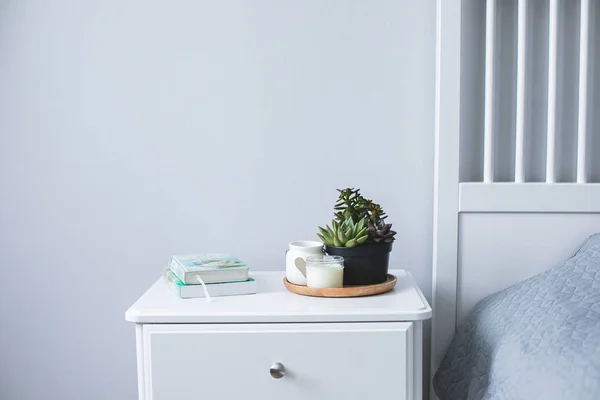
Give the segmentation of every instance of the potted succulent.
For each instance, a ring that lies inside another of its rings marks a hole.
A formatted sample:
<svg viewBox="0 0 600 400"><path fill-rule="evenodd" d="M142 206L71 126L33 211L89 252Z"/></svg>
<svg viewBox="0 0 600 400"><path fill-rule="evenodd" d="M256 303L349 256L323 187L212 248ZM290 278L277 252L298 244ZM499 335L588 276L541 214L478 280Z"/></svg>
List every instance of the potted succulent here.
<svg viewBox="0 0 600 400"><path fill-rule="evenodd" d="M338 189L339 197L334 207L335 213L331 225L324 228L319 226L318 237L324 242L326 254L342 256L344 260L344 285L362 285L382 283L387 279L389 257L395 237L396 232L391 229L392 225L385 222L387 216L381 206L362 196L359 189L347 188L342 190Z"/></svg>

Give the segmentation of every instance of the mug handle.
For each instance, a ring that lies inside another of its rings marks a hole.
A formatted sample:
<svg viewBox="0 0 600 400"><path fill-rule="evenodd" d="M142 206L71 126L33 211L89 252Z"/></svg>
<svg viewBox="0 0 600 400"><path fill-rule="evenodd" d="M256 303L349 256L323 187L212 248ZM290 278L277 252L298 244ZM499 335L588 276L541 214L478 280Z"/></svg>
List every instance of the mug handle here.
<svg viewBox="0 0 600 400"><path fill-rule="evenodd" d="M306 279L306 261L301 257L297 257L294 261L294 263L296 267L302 274Z"/></svg>

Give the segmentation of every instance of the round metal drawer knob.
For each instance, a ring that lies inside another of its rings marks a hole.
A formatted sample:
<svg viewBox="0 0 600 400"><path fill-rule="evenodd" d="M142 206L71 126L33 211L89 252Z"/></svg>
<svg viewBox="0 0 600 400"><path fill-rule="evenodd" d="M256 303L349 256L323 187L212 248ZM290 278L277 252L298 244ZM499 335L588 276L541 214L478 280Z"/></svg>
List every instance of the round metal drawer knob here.
<svg viewBox="0 0 600 400"><path fill-rule="evenodd" d="M285 374L285 369L284 365L278 362L274 364L273 364L270 369L270 373L273 378L278 379L282 378Z"/></svg>

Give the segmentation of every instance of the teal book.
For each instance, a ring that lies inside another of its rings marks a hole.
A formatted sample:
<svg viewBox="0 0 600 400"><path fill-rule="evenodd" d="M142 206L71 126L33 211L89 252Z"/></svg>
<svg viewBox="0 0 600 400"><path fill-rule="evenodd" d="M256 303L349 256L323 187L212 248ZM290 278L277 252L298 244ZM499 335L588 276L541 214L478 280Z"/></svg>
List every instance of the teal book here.
<svg viewBox="0 0 600 400"><path fill-rule="evenodd" d="M257 291L257 285L255 280L251 276L248 280L240 282L220 283L211 283L206 285L207 291L211 297L243 295L255 294ZM202 285L185 285L170 269L166 268L163 272L163 277L168 286L182 299L193 298L204 298L205 294Z"/></svg>
<svg viewBox="0 0 600 400"><path fill-rule="evenodd" d="M249 277L249 267L238 258L228 254L220 253L205 253L203 254L179 255L173 256L169 267L178 278L184 283L188 285L200 284L202 280L206 284L211 283L243 281L247 281Z"/></svg>

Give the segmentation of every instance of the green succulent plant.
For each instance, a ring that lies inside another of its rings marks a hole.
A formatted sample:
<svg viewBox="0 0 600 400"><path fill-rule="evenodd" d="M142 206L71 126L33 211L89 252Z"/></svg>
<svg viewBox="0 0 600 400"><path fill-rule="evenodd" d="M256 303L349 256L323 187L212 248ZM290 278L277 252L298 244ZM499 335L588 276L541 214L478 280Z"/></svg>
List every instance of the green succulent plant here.
<svg viewBox="0 0 600 400"><path fill-rule="evenodd" d="M347 188L342 190L338 189L336 190L340 193L337 201L334 207L335 212L335 217L338 222L342 222L349 218L351 218L356 224L367 216L366 211L362 205L363 199L359 189Z"/></svg>
<svg viewBox="0 0 600 400"><path fill-rule="evenodd" d="M362 196L360 189L350 188L344 189L337 189L339 196L334 208L334 219L332 222L332 227L326 226L326 228L319 227L320 233L316 234L326 245L340 247L353 247L365 243L390 243L394 241L396 232L391 229L392 225L385 222L387 215L381 206L373 201Z"/></svg>
<svg viewBox="0 0 600 400"><path fill-rule="evenodd" d="M386 213L380 205L373 202L372 200L364 198L360 193L360 189L348 188L344 189L336 189L340 194L334 207L336 220L341 223L348 218L351 218L357 224L360 220L367 219L376 225L386 219L387 217Z"/></svg>
<svg viewBox="0 0 600 400"><path fill-rule="evenodd" d="M336 220L332 220L332 227L326 224L326 228L318 227L320 233L317 233L318 236L326 245L340 247L353 247L365 243L369 236L369 228L365 224L365 219L362 219L356 224L353 219L349 217L340 223Z"/></svg>

